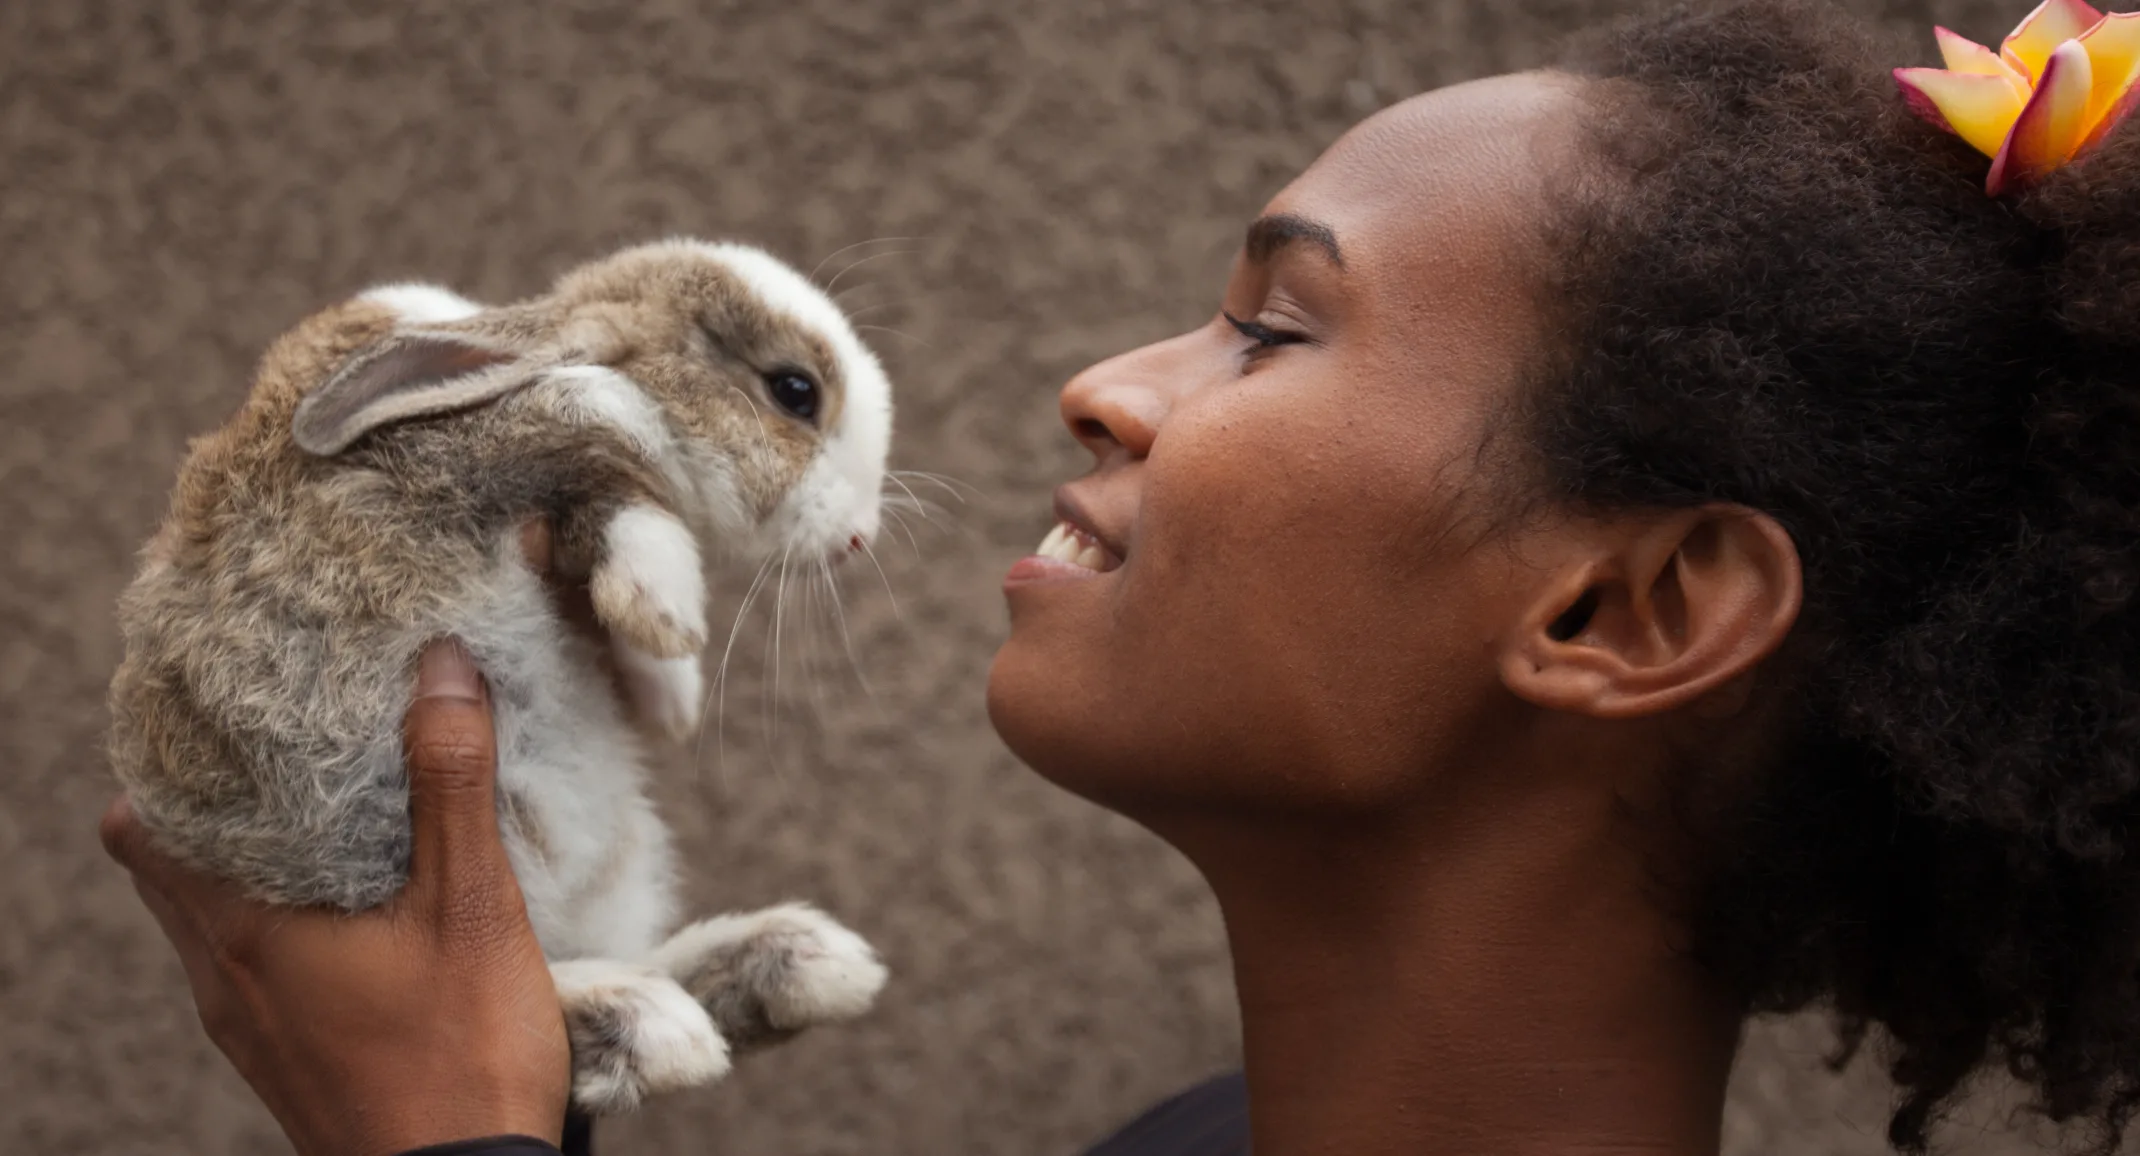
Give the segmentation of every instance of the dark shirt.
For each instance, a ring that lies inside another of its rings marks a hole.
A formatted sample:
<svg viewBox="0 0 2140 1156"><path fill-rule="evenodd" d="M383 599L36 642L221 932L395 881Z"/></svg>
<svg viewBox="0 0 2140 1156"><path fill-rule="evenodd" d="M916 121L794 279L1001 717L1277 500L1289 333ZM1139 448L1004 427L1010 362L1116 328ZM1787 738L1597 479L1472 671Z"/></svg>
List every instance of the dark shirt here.
<svg viewBox="0 0 2140 1156"><path fill-rule="evenodd" d="M1245 1079L1238 1073L1210 1080L1155 1106L1089 1152L1085 1156L1250 1156ZM530 1137L506 1136L464 1141L411 1151L402 1156L592 1156L590 1124L577 1116L567 1123L562 1149Z"/></svg>
<svg viewBox="0 0 2140 1156"><path fill-rule="evenodd" d="M1157 1105L1090 1151L1085 1156L1250 1156L1248 1106L1244 1075L1236 1073L1212 1079Z"/></svg>
<svg viewBox="0 0 2140 1156"><path fill-rule="evenodd" d="M499 1136L467 1140L410 1150L401 1156L559 1156L560 1149L546 1141L526 1136Z"/></svg>

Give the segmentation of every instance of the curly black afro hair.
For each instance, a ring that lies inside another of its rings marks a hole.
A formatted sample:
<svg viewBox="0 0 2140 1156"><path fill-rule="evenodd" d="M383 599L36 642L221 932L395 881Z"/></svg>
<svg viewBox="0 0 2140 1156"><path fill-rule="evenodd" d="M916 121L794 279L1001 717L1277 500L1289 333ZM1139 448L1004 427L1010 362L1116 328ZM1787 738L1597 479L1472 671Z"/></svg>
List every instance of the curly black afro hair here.
<svg viewBox="0 0 2140 1156"><path fill-rule="evenodd" d="M1920 62L1833 9L1786 0L1651 15L1583 47L1564 67L1595 79L1586 143L1603 178L1564 215L1570 351L1535 430L1558 497L1592 509L1737 502L1772 514L1793 534L1805 564L1806 607L1788 652L1790 714L1753 802L1741 807L1694 921L1697 948L1760 1012L1832 1005L1853 1043L1881 1029L1901 1098L1889 1130L1896 1147L1922 1150L1930 1121L1973 1071L2003 1062L2054 1119L2089 1124L2107 1149L2140 1104L2140 229L2140 121L2017 198L1985 195L1986 157L1908 113L1888 69Z"/></svg>

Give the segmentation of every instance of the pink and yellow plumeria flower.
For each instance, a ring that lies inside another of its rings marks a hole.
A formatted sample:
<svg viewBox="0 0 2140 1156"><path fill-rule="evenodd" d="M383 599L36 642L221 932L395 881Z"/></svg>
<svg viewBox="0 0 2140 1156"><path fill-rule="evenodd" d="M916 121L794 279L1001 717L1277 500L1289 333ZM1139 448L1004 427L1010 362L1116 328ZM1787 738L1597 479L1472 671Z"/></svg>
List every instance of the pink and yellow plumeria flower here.
<svg viewBox="0 0 2140 1156"><path fill-rule="evenodd" d="M1993 160L1986 191L1993 196L2018 188L2089 150L2131 111L2140 93L2140 13L2104 15L2083 0L2045 0L1993 51L1941 27L1936 30L1946 69L1901 68L1894 74L1913 110L1928 121L1952 131Z"/></svg>

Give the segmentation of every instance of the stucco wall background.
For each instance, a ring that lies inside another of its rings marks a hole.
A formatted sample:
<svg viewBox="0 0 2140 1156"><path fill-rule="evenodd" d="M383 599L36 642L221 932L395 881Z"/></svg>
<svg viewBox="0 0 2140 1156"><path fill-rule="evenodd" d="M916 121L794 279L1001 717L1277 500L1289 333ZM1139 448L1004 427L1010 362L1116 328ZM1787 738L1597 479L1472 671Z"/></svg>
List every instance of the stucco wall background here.
<svg viewBox="0 0 2140 1156"><path fill-rule="evenodd" d="M868 689L843 671L837 643L788 641L774 694L765 604L744 622L721 735L678 757L661 784L699 911L810 896L873 938L896 971L880 1013L751 1062L725 1087L669 1100L603 1135L611 1154L1066 1154L1158 1096L1232 1062L1237 1034L1222 936L1207 895L1183 862L1138 829L1055 792L1019 769L987 730L979 688L1002 623L997 576L1048 527L1047 490L1083 465L1054 418L1053 388L1085 363L1205 318L1242 225L1266 197L1363 113L1424 87L1537 62L1559 32L1624 7L1620 0L1237 0L833 0L421 2L366 7L266 0L48 3L0 3L0 788L0 1131L16 1152L258 1154L286 1150L268 1119L197 1031L177 965L92 834L110 787L97 750L103 685L118 656L110 609L189 437L223 419L264 343L306 311L375 281L421 276L494 300L536 291L556 272L622 242L679 232L750 239L832 280L868 324L900 387L896 464L958 479L949 515L881 547L885 576L849 574L846 620ZM1822 1070L1823 1029L1811 1020L1756 1028L1740 1069L1728 1132L1733 1153L1876 1153L1886 1089L1862 1072L1836 1079ZM1925 39L1934 20L1991 37L2013 20L2012 3L1895 1L1871 9ZM1962 1152L2021 1152L1992 1096L1948 1134ZM745 575L728 575L722 614L734 613Z"/></svg>

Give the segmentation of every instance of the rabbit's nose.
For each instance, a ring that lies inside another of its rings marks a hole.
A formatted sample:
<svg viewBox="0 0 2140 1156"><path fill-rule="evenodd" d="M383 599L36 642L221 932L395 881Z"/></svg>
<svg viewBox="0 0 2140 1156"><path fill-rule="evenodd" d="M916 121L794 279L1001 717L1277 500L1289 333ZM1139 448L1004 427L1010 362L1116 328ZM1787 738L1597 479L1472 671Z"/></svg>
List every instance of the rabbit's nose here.
<svg viewBox="0 0 2140 1156"><path fill-rule="evenodd" d="M863 537L858 533L850 536L843 548L836 548L829 552L828 560L830 564L836 565L844 561L850 555L861 552L866 548Z"/></svg>

